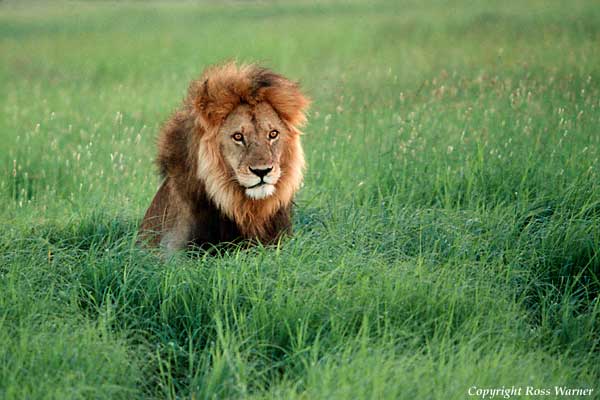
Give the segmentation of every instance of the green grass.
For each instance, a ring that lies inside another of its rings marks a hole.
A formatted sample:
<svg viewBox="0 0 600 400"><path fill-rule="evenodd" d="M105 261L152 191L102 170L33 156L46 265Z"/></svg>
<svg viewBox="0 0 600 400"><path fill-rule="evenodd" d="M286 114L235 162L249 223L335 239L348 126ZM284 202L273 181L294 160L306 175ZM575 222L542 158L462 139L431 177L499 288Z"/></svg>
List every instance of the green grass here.
<svg viewBox="0 0 600 400"><path fill-rule="evenodd" d="M0 398L102 398L463 399L471 387L490 388L517 386L595 388L594 398L600 391L600 51L600 9L594 1L461 1L224 3L1 2L0 7L0 393ZM193 251L166 261L135 246L136 228L159 183L153 163L158 128L182 99L188 84L206 65L229 59L261 62L301 82L314 101L304 140L309 168L297 200L294 237L273 248L234 249L210 255Z"/></svg>

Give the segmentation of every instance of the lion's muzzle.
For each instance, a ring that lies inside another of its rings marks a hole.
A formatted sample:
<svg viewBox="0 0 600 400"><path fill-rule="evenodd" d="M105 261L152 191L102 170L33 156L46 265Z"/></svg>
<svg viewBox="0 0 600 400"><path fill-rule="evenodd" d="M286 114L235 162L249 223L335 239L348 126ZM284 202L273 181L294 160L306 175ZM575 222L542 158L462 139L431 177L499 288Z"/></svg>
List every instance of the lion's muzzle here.
<svg viewBox="0 0 600 400"><path fill-rule="evenodd" d="M238 174L238 180L245 189L245 194L250 198L258 200L271 196L276 190L275 185L279 179L281 174L279 168L261 166L259 167L249 167L248 170L251 173Z"/></svg>

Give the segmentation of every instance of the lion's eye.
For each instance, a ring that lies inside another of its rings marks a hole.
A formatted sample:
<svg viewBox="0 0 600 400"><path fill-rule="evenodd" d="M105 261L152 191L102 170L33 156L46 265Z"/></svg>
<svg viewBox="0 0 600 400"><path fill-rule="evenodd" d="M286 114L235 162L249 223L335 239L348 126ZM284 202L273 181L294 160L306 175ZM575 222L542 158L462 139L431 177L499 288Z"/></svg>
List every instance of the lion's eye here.
<svg viewBox="0 0 600 400"><path fill-rule="evenodd" d="M268 135L269 139L276 139L278 137L279 133L279 131L275 130L271 130Z"/></svg>
<svg viewBox="0 0 600 400"><path fill-rule="evenodd" d="M237 141L238 142L243 142L243 140L244 138L242 133L238 132L237 132L232 135L233 140Z"/></svg>

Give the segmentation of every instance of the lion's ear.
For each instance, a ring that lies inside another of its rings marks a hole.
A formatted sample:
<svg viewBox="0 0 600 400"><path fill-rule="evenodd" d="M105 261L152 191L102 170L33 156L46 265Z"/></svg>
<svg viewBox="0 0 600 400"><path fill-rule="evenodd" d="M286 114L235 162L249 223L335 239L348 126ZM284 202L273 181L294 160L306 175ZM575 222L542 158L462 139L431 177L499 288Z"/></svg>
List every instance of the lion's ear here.
<svg viewBox="0 0 600 400"><path fill-rule="evenodd" d="M265 89L265 96L269 102L277 111L279 115L291 125L296 127L300 127L306 123L306 112L310 104L310 99L305 96L301 91L298 84L281 77L276 84Z"/></svg>

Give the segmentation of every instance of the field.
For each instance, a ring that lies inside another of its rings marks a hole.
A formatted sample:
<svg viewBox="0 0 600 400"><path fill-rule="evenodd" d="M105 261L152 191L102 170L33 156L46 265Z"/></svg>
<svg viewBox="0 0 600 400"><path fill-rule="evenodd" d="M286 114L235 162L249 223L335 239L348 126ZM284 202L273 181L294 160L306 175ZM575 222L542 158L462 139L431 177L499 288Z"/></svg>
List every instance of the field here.
<svg viewBox="0 0 600 400"><path fill-rule="evenodd" d="M270 398L293 399L463 399L481 389L514 387L555 395L555 386L593 390L591 399L600 395L600 8L595 1L528 1L250 2L0 2L0 399ZM308 163L305 184L296 198L295 235L278 246L230 249L211 254L193 251L166 259L135 246L137 226L160 181L153 163L158 128L182 99L189 83L208 65L231 59L261 63L299 81L314 101L303 139Z"/></svg>

